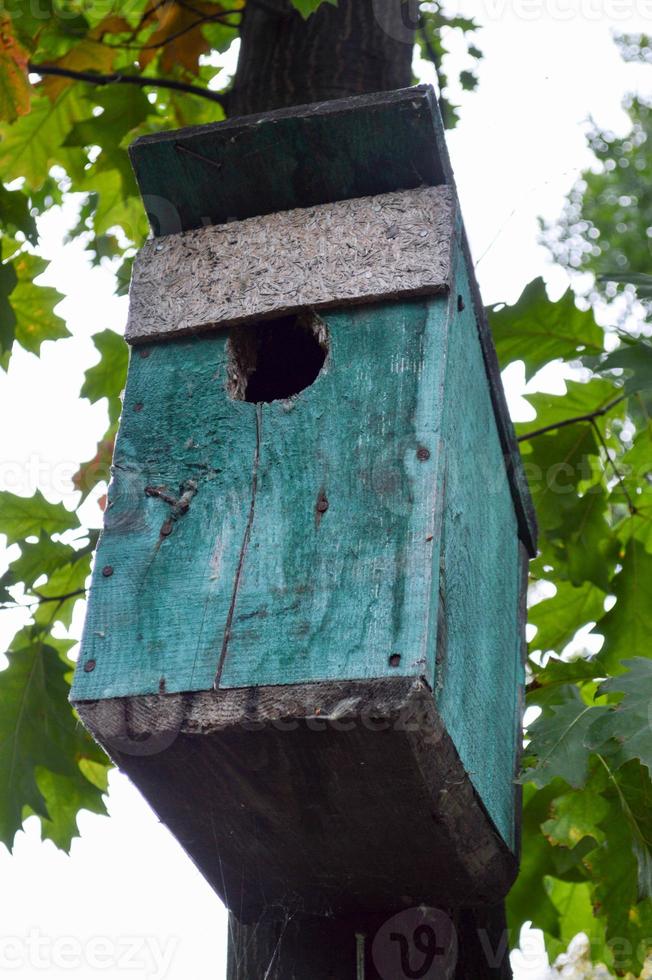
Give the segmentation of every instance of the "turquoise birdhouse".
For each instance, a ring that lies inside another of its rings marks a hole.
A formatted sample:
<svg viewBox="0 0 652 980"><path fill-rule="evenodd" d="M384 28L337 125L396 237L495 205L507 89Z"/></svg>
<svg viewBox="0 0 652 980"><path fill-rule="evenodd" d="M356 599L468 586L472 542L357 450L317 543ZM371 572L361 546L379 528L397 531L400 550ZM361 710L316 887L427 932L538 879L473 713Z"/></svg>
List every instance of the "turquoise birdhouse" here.
<svg viewBox="0 0 652 980"><path fill-rule="evenodd" d="M501 900L513 880L518 865L518 786L527 559L537 550L535 522L469 255L434 93L424 87L318 104L140 138L130 152L153 233L134 263L127 333L131 358L101 540L98 549L72 699L84 723L131 778L227 904L244 917L272 904L319 912L351 907L389 910L401 902L468 906Z"/></svg>

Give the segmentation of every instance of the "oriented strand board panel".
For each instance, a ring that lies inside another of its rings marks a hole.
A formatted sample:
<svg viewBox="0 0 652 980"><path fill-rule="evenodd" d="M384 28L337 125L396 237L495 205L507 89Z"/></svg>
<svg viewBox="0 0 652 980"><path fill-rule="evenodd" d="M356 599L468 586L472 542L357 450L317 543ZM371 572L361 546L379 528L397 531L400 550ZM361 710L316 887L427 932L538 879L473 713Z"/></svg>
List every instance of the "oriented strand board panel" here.
<svg viewBox="0 0 652 980"><path fill-rule="evenodd" d="M75 673L74 700L210 689L219 670L223 687L406 675L434 676L433 568L438 568L439 504L437 495L448 302L438 298L352 308L325 315L330 353L318 379L294 399L257 406L227 396L227 331L153 345L132 356L104 531L98 550L83 644L84 665ZM187 510L174 505L186 493Z"/></svg>
<svg viewBox="0 0 652 980"><path fill-rule="evenodd" d="M158 238L146 243L137 256L132 280L127 339L132 343L205 329L224 323L233 324L308 308L316 309L404 296L441 293L447 289L450 276L450 258L454 228L453 200L449 187L428 187L276 213Z"/></svg>
<svg viewBox="0 0 652 980"><path fill-rule="evenodd" d="M449 336L445 401L445 461L440 596L440 622L447 624L444 636L440 632L436 688L437 707L475 788L504 839L514 848L515 761L519 756L520 721L520 693L524 679L520 648L523 638L519 615L521 563L516 518L493 414L466 274L460 261L454 289L464 299L465 309L458 315Z"/></svg>
<svg viewBox="0 0 652 980"><path fill-rule="evenodd" d="M213 124L142 136L130 148L130 156L154 233L158 236L279 211L445 182L444 169L432 120L438 111L432 86L419 86L409 89L294 107Z"/></svg>

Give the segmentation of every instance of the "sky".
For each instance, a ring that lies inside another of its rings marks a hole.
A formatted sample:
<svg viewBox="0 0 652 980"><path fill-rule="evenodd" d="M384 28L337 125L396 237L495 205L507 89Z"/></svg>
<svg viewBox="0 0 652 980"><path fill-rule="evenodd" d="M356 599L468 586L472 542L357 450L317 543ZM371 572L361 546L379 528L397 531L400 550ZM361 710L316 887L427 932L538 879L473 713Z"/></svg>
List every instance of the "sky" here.
<svg viewBox="0 0 652 980"><path fill-rule="evenodd" d="M584 137L589 117L621 133L627 122L620 103L626 91L652 92L652 69L621 63L612 34L652 28L652 0L478 0L448 4L451 11L470 13L483 25L477 42L484 51L478 92L461 95L461 123L449 136L449 145L484 302L514 302L527 282L543 274L554 299L568 286L565 273L552 266L538 239L538 216L555 219L576 176L592 162ZM110 819L82 812L79 822L81 834L68 857L39 839L37 819L31 818L17 838L13 856L0 844L0 974L22 979L74 977L145 980L219 980L224 976L226 923L224 907L124 776L112 773L108 803ZM78 245L61 245L70 216L54 208L40 223L44 254L52 260L44 281L56 286L66 296L59 309L74 337L70 341L44 344L41 360L18 350L8 376L0 374L0 488L30 495L38 484L49 499L76 503L70 479L79 461L90 457L107 421L104 405L78 400L84 371L95 358L90 336L106 328L124 330L127 300L113 297L111 275L104 269L90 269ZM545 980L548 969L539 934L530 933L514 962L517 980ZM525 402L522 371L516 366L504 378L514 418L527 419L534 415ZM535 379L538 388L563 391L563 381L554 370ZM19 620L13 613L1 613L0 650ZM84 518L91 527L101 522L96 496L85 505ZM78 636L84 611L80 602L70 635ZM0 575L13 553L0 551ZM427 81L428 66L420 66Z"/></svg>

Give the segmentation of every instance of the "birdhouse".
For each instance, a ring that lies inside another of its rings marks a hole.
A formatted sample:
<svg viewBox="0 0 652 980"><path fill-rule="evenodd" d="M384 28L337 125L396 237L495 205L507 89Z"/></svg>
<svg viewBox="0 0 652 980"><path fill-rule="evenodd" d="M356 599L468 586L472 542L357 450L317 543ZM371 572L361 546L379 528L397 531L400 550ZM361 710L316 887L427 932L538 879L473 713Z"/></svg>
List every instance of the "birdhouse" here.
<svg viewBox="0 0 652 980"><path fill-rule="evenodd" d="M348 908L389 909L401 902L467 906L500 900L515 877L518 860L518 769L523 673L523 605L527 557L535 552L535 524L469 254L434 93L424 87L323 103L139 138L130 152L153 232L134 263L127 331L132 355L72 699L83 721L140 790L226 903L244 917L280 905L316 912Z"/></svg>

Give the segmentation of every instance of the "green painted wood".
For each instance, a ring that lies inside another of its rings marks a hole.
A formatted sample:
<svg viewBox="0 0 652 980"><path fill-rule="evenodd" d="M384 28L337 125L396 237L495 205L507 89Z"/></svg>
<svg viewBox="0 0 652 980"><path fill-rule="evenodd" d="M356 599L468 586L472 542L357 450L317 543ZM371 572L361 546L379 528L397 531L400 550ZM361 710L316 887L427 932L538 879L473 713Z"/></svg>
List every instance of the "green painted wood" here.
<svg viewBox="0 0 652 980"><path fill-rule="evenodd" d="M226 392L226 332L153 346L132 356L104 532L98 550L83 644L82 665L75 678L74 700L209 689L219 671L221 685L229 687L334 679L434 675L433 568L438 568L438 499L436 491L443 398L447 302L441 298L360 308L328 314L329 356L317 381L292 400L257 406L232 400ZM167 497L180 497L190 479L198 486L186 513L176 515L173 505L145 488L162 488ZM326 497L329 509L319 514L317 504Z"/></svg>
<svg viewBox="0 0 652 980"><path fill-rule="evenodd" d="M520 711L519 691L524 679L521 652L522 631L519 616L521 566L516 518L493 414L464 263L460 257L452 296L445 398L442 554L440 588L441 603L436 690L437 706L475 788L504 840L514 848L515 762L518 755L517 715ZM458 312L455 296L461 295L465 310Z"/></svg>
<svg viewBox="0 0 652 980"><path fill-rule="evenodd" d="M290 405L275 402L263 406L259 474L253 526L220 683L224 687L285 684L328 679L381 677L396 674L433 676L434 656L431 596L433 557L439 543L436 483L443 402L447 301L443 299L369 306L325 315L330 337L330 355L317 381ZM325 496L329 509L318 516L316 506Z"/></svg>
<svg viewBox="0 0 652 980"><path fill-rule="evenodd" d="M223 630L231 599L229 584L234 578L249 510L251 466L255 451L255 405L228 400L224 388L226 373L225 333L137 350L131 359L103 532L97 552L82 646L82 657L73 688L73 699L104 698L163 690L178 691L210 688L215 673ZM198 486L187 513L176 518L172 506L159 497L146 494L146 487L164 487L176 498L189 479Z"/></svg>
<svg viewBox="0 0 652 980"><path fill-rule="evenodd" d="M155 236L262 214L444 182L432 120L437 104L431 86L419 87L278 110L207 125L142 136L130 148L131 159Z"/></svg>

